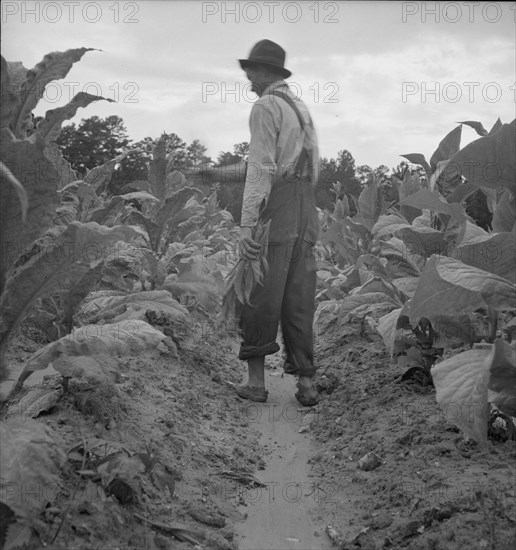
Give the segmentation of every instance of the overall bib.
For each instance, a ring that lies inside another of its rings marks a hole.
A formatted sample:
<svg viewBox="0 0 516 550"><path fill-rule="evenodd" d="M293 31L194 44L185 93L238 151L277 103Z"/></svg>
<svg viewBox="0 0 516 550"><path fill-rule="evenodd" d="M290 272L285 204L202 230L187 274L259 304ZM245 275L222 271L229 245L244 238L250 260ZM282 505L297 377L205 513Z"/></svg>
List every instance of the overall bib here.
<svg viewBox="0 0 516 550"><path fill-rule="evenodd" d="M310 177L301 177L302 166L292 176L280 177L274 181L266 206L260 211L260 222L270 220L268 255L269 271L263 281L263 285L257 285L251 296L252 306L245 305L242 309L239 326L243 340L238 357L243 360L275 353L280 349L276 341L280 322L286 352L285 373L303 376L314 376L313 319L315 310L316 272L314 248L319 232L319 220L315 204L314 187ZM302 124L298 110L294 107Z"/></svg>

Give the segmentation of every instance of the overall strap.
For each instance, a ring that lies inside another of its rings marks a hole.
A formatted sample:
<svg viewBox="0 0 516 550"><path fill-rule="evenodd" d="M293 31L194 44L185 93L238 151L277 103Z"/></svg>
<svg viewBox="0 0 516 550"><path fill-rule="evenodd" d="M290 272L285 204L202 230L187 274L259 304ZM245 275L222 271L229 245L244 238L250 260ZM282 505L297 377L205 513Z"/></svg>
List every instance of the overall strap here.
<svg viewBox="0 0 516 550"><path fill-rule="evenodd" d="M305 123L301 114L298 108L293 100L284 92L283 92L277 90L273 90L267 93L281 98L286 101L295 112L299 120L303 132L305 128Z"/></svg>
<svg viewBox="0 0 516 550"><path fill-rule="evenodd" d="M303 132L305 135L305 123L301 114L298 108L292 98L285 93L277 90L273 90L267 93L271 95L277 96L286 101L295 112L297 116L301 126ZM300 179L305 165L307 161L309 161L311 156L306 148L307 147L303 147L295 169L295 173Z"/></svg>

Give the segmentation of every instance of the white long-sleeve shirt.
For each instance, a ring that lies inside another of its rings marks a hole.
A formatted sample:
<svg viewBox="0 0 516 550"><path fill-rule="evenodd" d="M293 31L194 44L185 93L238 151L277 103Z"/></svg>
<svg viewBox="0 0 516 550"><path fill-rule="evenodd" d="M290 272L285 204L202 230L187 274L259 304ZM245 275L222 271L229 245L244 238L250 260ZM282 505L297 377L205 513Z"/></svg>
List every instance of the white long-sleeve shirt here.
<svg viewBox="0 0 516 550"><path fill-rule="evenodd" d="M310 150L312 161L312 173L308 174L308 162L302 176L309 176L314 187L317 181L319 164L317 137L306 105L292 93L286 82L282 80L269 85L253 106L250 117L250 126L251 134L246 182L244 190L241 223L242 227L254 226L258 219L259 209L263 199L267 200L274 181L286 175L296 164L304 145ZM287 95L294 100L305 122L305 133L301 128L300 122L293 108L284 99L270 94L270 90L277 90Z"/></svg>

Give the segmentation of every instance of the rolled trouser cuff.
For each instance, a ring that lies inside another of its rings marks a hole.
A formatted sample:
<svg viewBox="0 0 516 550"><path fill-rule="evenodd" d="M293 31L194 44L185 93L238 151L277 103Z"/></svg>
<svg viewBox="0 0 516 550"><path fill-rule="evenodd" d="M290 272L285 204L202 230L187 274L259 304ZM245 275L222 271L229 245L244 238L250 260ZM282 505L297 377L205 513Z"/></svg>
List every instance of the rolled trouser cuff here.
<svg viewBox="0 0 516 550"><path fill-rule="evenodd" d="M316 369L312 362L303 363L302 367L296 368L291 361L286 360L284 363L283 368L285 374L297 376L313 377L315 373Z"/></svg>
<svg viewBox="0 0 516 550"><path fill-rule="evenodd" d="M238 359L245 360L255 357L260 357L275 353L279 351L280 347L277 342L270 342L260 346L242 344L240 348Z"/></svg>

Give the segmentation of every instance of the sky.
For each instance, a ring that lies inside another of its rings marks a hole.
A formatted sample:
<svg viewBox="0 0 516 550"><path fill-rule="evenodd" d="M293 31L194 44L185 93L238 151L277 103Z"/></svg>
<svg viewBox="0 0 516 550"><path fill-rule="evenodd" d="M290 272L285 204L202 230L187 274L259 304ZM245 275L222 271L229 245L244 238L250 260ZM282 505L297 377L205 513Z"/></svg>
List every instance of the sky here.
<svg viewBox="0 0 516 550"><path fill-rule="evenodd" d="M74 65L66 77L49 85L35 112L39 115L67 103L80 90L118 101L114 103L100 101L78 111L74 123L90 116L121 116L132 141L174 132L188 144L197 138L207 149L207 155L215 159L220 151L232 151L234 144L250 140L249 115L256 96L250 90L248 81L237 60L247 57L254 43L266 37L280 44L287 52L285 66L294 73L288 80L294 91L308 105L317 130L321 157L336 158L338 151L349 150L358 165L397 167L401 154L419 152L429 159L441 139L461 121L480 121L489 130L499 116L504 123L515 119L516 45L515 4L498 2L367 2L314 1L224 2L146 0L137 2L108 0L59 2L2 0L2 54L7 61L22 61L25 67L32 68L49 52L81 47L95 48ZM464 126L462 146L479 137L472 129Z"/></svg>

